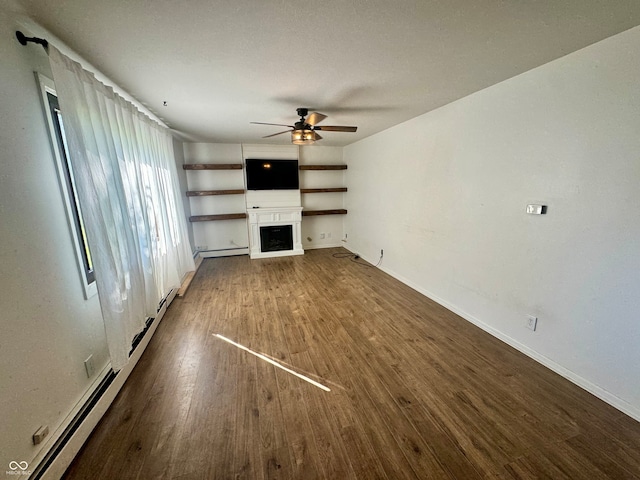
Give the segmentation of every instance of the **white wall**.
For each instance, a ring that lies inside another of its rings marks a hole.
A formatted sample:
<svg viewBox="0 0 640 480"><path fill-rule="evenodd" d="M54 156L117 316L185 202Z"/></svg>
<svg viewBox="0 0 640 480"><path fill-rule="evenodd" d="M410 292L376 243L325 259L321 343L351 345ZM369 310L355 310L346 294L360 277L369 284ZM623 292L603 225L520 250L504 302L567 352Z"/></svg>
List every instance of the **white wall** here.
<svg viewBox="0 0 640 480"><path fill-rule="evenodd" d="M343 226L345 215L322 215L303 217L302 226L303 249L335 247L342 245L341 240L343 236ZM344 170L309 170L300 172L300 188L329 188L346 186ZM299 162L304 165L333 164L343 164L343 148L318 145L300 147ZM302 195L302 205L304 210L344 209L344 193L332 193L315 193ZM323 233L325 238L321 238Z"/></svg>
<svg viewBox="0 0 640 480"><path fill-rule="evenodd" d="M194 245L209 251L208 255L222 255L226 249L238 247L248 247L248 232L246 220L231 220L229 221L199 222L193 223ZM303 217L302 226L303 248L323 248L342 245L344 215L324 215L326 216ZM243 163L243 144L184 143L184 163ZM189 190L245 189L244 170L228 170L194 171L189 170L186 175ZM226 196L190 197L191 215L199 215L246 212L245 195L230 195ZM299 164L342 164L342 147L329 147L314 145L299 148L298 156ZM344 187L344 171L300 171L300 187L305 188ZM343 209L344 193L302 194L302 206L306 209ZM289 149L293 146L269 145L245 145L244 148L252 152L261 151L265 154L261 158L282 158L283 149ZM274 157L269 156L269 152L273 152ZM323 232L325 239L320 238Z"/></svg>
<svg viewBox="0 0 640 480"><path fill-rule="evenodd" d="M15 29L22 29L8 13L0 10L0 101L2 111L0 118L0 281L0 429L0 471L6 470L9 461L27 461L35 469L34 458L48 448L48 442L35 447L30 437L42 425L48 425L52 433L48 439L90 387L109 360L98 296L85 300L75 257L72 237L65 214L64 205L34 74L35 70L51 77L46 54L40 46L21 46L15 38ZM87 378L83 361L92 353L96 371L93 378Z"/></svg>
<svg viewBox="0 0 640 480"><path fill-rule="evenodd" d="M345 231L348 235L348 247L374 262L384 248L384 269L565 375L640 420L640 292L640 82L640 26L352 145L344 149L347 181ZM548 204L548 215L536 216L524 214L529 203ZM539 316L537 332L525 328L525 314Z"/></svg>

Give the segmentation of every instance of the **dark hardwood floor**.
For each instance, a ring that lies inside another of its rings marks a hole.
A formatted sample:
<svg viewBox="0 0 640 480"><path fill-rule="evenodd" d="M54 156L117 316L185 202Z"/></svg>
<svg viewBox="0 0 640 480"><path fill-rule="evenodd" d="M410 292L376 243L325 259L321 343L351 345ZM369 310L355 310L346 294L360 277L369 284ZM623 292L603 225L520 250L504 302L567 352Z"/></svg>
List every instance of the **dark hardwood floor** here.
<svg viewBox="0 0 640 480"><path fill-rule="evenodd" d="M309 250L304 256L254 260L244 256L205 260L185 297L175 300L130 378L66 474L65 479L465 479L640 479L640 424L377 269L332 256L344 249ZM219 338L218 333L330 388L329 393Z"/></svg>

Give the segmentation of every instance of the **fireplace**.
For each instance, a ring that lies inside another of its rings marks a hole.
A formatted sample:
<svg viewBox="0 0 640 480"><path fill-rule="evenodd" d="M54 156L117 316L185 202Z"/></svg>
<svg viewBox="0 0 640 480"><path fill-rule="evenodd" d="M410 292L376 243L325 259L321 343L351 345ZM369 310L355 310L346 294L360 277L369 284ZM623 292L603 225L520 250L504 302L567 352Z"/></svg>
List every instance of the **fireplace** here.
<svg viewBox="0 0 640 480"><path fill-rule="evenodd" d="M252 208L247 210L249 221L250 258L261 258L304 254L301 241L301 207L278 207L274 208Z"/></svg>
<svg viewBox="0 0 640 480"><path fill-rule="evenodd" d="M260 227L260 236L261 252L270 252L288 250L293 250L293 232L292 225L282 225L280 226L264 226Z"/></svg>

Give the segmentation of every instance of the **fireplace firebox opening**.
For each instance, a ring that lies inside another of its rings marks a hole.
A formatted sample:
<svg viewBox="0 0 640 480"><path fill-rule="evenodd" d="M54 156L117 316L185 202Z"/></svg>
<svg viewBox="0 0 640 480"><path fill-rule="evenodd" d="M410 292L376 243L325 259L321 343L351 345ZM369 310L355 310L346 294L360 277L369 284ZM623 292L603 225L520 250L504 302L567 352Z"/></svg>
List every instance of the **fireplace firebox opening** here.
<svg viewBox="0 0 640 480"><path fill-rule="evenodd" d="M260 234L261 252L267 252L289 250L293 249L293 225L280 225L278 226L264 226L260 227Z"/></svg>

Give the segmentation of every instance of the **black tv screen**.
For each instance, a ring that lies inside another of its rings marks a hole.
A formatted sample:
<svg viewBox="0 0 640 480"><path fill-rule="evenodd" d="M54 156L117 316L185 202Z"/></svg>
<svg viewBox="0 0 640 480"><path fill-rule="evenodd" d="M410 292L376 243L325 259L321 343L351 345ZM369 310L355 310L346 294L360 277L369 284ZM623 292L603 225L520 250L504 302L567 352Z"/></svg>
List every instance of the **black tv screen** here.
<svg viewBox="0 0 640 480"><path fill-rule="evenodd" d="M295 190L299 189L298 165L298 160L278 160L246 159L247 190Z"/></svg>

